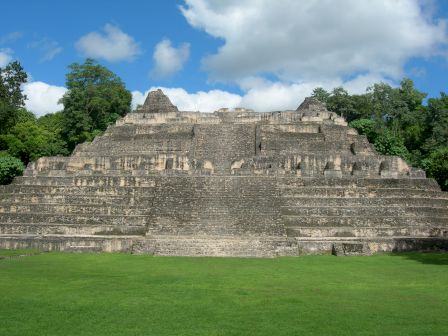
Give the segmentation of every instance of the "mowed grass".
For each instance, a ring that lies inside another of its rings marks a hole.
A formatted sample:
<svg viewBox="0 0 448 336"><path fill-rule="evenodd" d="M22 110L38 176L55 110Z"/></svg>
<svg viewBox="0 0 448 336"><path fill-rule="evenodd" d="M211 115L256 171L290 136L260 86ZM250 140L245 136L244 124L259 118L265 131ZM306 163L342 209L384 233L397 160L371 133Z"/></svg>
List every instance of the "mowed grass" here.
<svg viewBox="0 0 448 336"><path fill-rule="evenodd" d="M0 335L96 335L363 335L448 335L448 254L425 254L379 255L368 257L345 257L319 256L268 259L238 258L205 258L133 256L124 254L79 254L43 253L38 255L0 260Z"/></svg>
<svg viewBox="0 0 448 336"><path fill-rule="evenodd" d="M32 255L40 253L40 251L36 249L17 249L15 250L0 250L0 258L7 257L25 256Z"/></svg>

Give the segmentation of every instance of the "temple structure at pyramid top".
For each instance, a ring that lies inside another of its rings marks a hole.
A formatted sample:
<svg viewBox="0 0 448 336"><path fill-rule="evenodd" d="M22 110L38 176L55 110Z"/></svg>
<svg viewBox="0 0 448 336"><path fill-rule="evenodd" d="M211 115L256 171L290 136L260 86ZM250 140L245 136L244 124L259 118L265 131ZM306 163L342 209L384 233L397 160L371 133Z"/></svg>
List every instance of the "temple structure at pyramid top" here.
<svg viewBox="0 0 448 336"><path fill-rule="evenodd" d="M149 93L143 105L142 109L136 111L136 112L151 113L158 113L177 112L178 108L172 104L168 97L163 93L161 89L157 89L159 90L149 92Z"/></svg>
<svg viewBox="0 0 448 336"><path fill-rule="evenodd" d="M307 98L296 110L260 112L240 108L233 111L223 109L209 113L181 111L160 90L149 93L143 106L118 121L90 143L79 144L70 157L44 157L28 165L23 177L18 177L11 185L1 187L0 218L0 248L35 247L50 250L75 251L124 251L162 255L257 256L296 255L315 253L367 254L379 251L446 249L448 232L448 198L433 179L426 178L423 171L410 166L399 157L379 155L365 137L349 127L344 119L313 98Z"/></svg>

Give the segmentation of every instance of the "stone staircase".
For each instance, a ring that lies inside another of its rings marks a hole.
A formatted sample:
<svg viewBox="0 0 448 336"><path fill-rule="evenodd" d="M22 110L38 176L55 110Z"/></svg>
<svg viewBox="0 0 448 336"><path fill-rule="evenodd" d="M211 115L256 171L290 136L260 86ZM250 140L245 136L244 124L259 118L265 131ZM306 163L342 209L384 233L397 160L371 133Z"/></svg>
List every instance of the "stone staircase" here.
<svg viewBox="0 0 448 336"><path fill-rule="evenodd" d="M179 112L163 97L156 93L143 110L130 113L92 142L79 145L71 156L42 158L28 166L23 177L17 177L11 185L0 187L0 248L36 248L76 252L121 251L159 255L208 256L244 256L267 257L318 253L367 254L379 251L442 249L448 247L448 195L442 192L434 180L425 178L424 173L409 166L400 158L378 155L365 137L359 135L340 117L313 101L305 101L297 111L255 112L244 110L211 113Z"/></svg>
<svg viewBox="0 0 448 336"><path fill-rule="evenodd" d="M421 243L429 248L430 242L448 237L448 195L441 192L436 184L432 181L427 179L419 181L413 180L404 180L398 189L395 185L398 181L385 179L355 181L348 179L339 179L334 183L320 184L326 180L317 181L318 185L308 186L315 181L308 181L299 185L286 183L281 186L283 198L281 210L282 214L282 221L285 225L288 237L294 237L304 250L307 245L309 249L324 250L330 252L335 242L359 242L370 245L371 251L386 251L399 249L411 250ZM437 243L435 248L439 248L441 244ZM401 241L406 243L397 244Z"/></svg>

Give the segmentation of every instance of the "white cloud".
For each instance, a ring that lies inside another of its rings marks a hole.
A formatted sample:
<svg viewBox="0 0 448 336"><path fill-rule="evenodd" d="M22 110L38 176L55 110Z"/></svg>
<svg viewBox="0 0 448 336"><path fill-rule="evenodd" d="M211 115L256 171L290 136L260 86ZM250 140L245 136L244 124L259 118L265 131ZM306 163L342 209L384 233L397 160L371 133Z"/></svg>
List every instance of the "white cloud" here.
<svg viewBox="0 0 448 336"><path fill-rule="evenodd" d="M317 87L321 87L329 91L339 86L343 86L350 94L359 94L364 93L368 87L374 84L385 80L378 76L360 75L346 82L339 80L313 81L309 81L301 83L288 83L274 82L258 77L248 78L242 82L242 87L246 92L242 95L236 94L221 90L199 91L194 93L190 93L181 88L152 87L144 93L137 91L132 92L133 99L132 104L133 110L139 104L143 104L145 99L149 92L160 88L181 111L191 111L212 112L221 108L226 108L245 107L260 111L295 110L305 98L311 95L313 90Z"/></svg>
<svg viewBox="0 0 448 336"><path fill-rule="evenodd" d="M30 111L34 113L38 116L59 111L63 109L63 105L58 103L59 100L64 94L67 90L65 87L50 85L43 82L38 81L34 82L23 84L23 92L27 97L25 104L26 108Z"/></svg>
<svg viewBox="0 0 448 336"><path fill-rule="evenodd" d="M19 39L23 36L23 33L16 31L15 32L11 32L7 34L0 36L0 45L15 41Z"/></svg>
<svg viewBox="0 0 448 336"><path fill-rule="evenodd" d="M0 49L0 67L3 67L7 65L12 59L12 55L13 51L11 49L7 48L3 49Z"/></svg>
<svg viewBox="0 0 448 336"><path fill-rule="evenodd" d="M107 23L104 27L104 34L96 32L91 32L82 37L76 42L75 46L84 56L99 59L104 59L111 62L115 62L124 60L131 61L139 54L141 53L138 43L129 35L125 33L116 26Z"/></svg>
<svg viewBox="0 0 448 336"><path fill-rule="evenodd" d="M184 64L187 60L189 56L190 52L190 44L186 43L181 44L177 49L171 45L171 41L167 39L164 39L156 45L153 55L155 66L151 73L152 77L160 79L169 77L182 69Z"/></svg>
<svg viewBox="0 0 448 336"><path fill-rule="evenodd" d="M314 0L247 0L217 1L195 0L186 0L186 6L181 7L181 11L191 25L205 31L214 37L223 39L224 43L215 54L205 57L202 65L210 74L211 79L220 80L240 81L247 77L270 73L284 81L301 82L305 80L332 80L358 73L366 73L371 76L400 78L405 62L412 57L426 56L436 53L438 48L447 43L446 21L434 21L424 9L420 0L373 0L369 1L349 0L330 1Z"/></svg>
<svg viewBox="0 0 448 336"><path fill-rule="evenodd" d="M37 49L43 53L43 55L40 61L43 62L52 60L55 56L62 52L63 48L58 44L58 42L51 40L48 38L44 37L44 38L39 39L32 42L28 44L28 47Z"/></svg>
<svg viewBox="0 0 448 336"><path fill-rule="evenodd" d="M139 104L143 104L145 99L149 92L160 88L170 99L172 103L178 107L182 111L191 111L212 112L223 107L233 108L239 106L241 102L241 96L221 90L199 91L195 93L189 93L185 90L181 88L152 87L144 93L137 91L132 92L133 99L132 104L133 110Z"/></svg>
<svg viewBox="0 0 448 336"><path fill-rule="evenodd" d="M263 85L254 87L248 90L242 98L242 106L250 108L259 111L288 110L296 109L300 103L304 100L305 97L310 96L314 88L320 86L328 89L330 85L326 83L310 82L298 84L286 84L278 82L270 82Z"/></svg>

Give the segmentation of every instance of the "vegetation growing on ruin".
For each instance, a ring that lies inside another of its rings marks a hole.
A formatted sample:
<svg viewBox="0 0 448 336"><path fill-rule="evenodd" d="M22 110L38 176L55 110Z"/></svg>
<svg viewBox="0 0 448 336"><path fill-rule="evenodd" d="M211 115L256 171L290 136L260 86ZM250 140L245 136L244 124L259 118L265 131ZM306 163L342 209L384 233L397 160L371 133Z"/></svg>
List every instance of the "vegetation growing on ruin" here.
<svg viewBox="0 0 448 336"><path fill-rule="evenodd" d="M407 335L446 335L446 312L448 308L448 254L427 254L377 255L370 257L348 257L316 256L293 258L260 259L248 258L206 258L133 256L124 254L78 254L45 253L37 255L0 260L0 316L8 317L1 320L1 335L96 335L207 335Z"/></svg>

